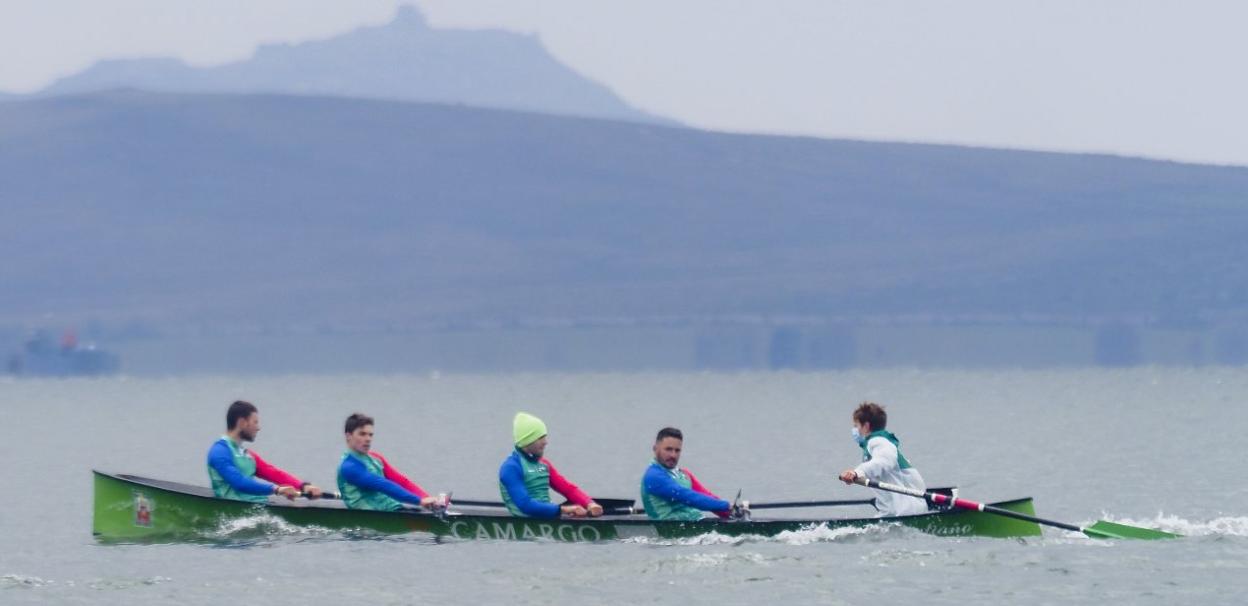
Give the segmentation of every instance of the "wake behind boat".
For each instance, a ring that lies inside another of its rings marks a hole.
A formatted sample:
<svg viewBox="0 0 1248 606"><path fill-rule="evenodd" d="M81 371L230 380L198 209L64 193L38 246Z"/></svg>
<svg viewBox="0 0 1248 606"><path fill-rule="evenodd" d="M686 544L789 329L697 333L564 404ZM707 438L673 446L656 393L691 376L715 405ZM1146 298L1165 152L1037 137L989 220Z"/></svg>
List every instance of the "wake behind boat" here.
<svg viewBox="0 0 1248 606"><path fill-rule="evenodd" d="M1036 523L970 510L934 511L926 514L881 518L758 519L734 521L707 519L696 521L658 521L635 515L611 515L600 518L536 519L494 513L478 508L451 511L441 515L412 509L394 512L348 509L339 501L269 499L267 503L251 503L215 497L210 488L131 475L94 471L94 499L93 534L101 541L162 542L199 539L232 521L265 512L294 525L338 530L363 530L386 534L423 533L456 539L547 540L570 542L598 542L642 537L665 539L689 538L707 534L769 536L823 526L828 528L865 527L892 522L938 536L1009 538L1039 536L1042 530ZM994 503L993 507L1028 515L1035 515L1030 497Z"/></svg>

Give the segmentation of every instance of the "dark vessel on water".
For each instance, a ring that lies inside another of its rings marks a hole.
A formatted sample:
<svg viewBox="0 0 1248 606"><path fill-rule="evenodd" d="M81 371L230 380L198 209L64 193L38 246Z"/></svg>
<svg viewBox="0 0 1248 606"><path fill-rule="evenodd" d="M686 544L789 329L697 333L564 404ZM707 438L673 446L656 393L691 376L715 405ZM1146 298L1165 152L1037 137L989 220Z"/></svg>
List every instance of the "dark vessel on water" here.
<svg viewBox="0 0 1248 606"><path fill-rule="evenodd" d="M73 331L67 331L58 345L47 331L40 330L28 339L19 352L10 356L7 365L9 373L21 376L63 377L80 376L95 376L115 374L120 371L120 357L114 353L97 349L94 344L80 345Z"/></svg>

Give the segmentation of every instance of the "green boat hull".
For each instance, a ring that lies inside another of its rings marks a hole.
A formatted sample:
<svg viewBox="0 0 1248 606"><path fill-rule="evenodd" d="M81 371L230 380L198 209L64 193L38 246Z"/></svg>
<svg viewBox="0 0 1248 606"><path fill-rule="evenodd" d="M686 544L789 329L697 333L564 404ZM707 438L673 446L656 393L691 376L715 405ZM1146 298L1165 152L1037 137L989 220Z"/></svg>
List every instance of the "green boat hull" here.
<svg viewBox="0 0 1248 606"><path fill-rule="evenodd" d="M974 511L952 511L891 518L840 518L809 520L780 519L727 522L712 519L693 522L653 521L640 516L618 516L589 520L543 520L485 513L455 513L442 517L416 511L382 512L346 509L337 501L288 501L271 497L269 504L255 504L216 498L207 488L120 474L94 472L93 534L103 542L159 542L204 539L215 535L231 521L268 514L293 525L344 531L364 531L384 534L423 533L456 539L541 540L590 542L637 538L680 539L708 534L770 536L817 527L861 527L893 522L935 535L964 537L971 536L1004 538L1038 536L1042 533L1038 524ZM998 507L1034 516L1031 498L994 503Z"/></svg>

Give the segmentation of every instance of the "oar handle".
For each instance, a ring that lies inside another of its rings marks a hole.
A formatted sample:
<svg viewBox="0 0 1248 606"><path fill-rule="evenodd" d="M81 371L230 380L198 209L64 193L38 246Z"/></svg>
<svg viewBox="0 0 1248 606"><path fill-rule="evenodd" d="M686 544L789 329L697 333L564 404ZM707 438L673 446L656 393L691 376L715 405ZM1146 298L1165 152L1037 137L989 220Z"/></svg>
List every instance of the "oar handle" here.
<svg viewBox="0 0 1248 606"><path fill-rule="evenodd" d="M951 506L964 509L984 512L1077 532L1084 532L1084 528L1078 526L1041 518L968 500L929 491L923 491L899 485L881 482L863 477L857 477L854 482L867 487L924 499L938 506Z"/></svg>

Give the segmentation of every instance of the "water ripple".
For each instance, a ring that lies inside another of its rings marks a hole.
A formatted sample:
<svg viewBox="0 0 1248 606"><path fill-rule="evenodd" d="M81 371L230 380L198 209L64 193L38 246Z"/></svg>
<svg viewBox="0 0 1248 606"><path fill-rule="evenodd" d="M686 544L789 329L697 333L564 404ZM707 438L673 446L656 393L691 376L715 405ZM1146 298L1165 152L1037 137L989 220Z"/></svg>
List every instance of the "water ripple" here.
<svg viewBox="0 0 1248 606"><path fill-rule="evenodd" d="M1219 536L1248 537L1248 517L1225 516L1202 521L1198 520L1190 520L1177 516L1158 513L1156 517L1149 519L1116 518L1106 514L1104 519L1111 522L1157 529L1182 535L1188 537Z"/></svg>
<svg viewBox="0 0 1248 606"><path fill-rule="evenodd" d="M33 589L53 585L55 581L47 580L33 576L14 574L7 574L0 577L0 589Z"/></svg>

